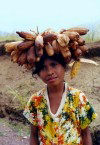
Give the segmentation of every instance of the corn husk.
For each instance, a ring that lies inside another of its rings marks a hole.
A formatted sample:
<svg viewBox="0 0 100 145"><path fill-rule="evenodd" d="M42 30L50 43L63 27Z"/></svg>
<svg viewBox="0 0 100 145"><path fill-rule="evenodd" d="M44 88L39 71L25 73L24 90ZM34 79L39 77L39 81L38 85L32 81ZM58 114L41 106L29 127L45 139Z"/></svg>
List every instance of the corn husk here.
<svg viewBox="0 0 100 145"><path fill-rule="evenodd" d="M70 74L71 78L72 79L77 75L80 68L80 61L75 61L72 66Z"/></svg>
<svg viewBox="0 0 100 145"><path fill-rule="evenodd" d="M24 32L17 32L19 31L15 32L21 37L25 39L26 40L35 40L35 37L37 36L30 34L32 33Z"/></svg>
<svg viewBox="0 0 100 145"><path fill-rule="evenodd" d="M85 45L81 45L83 46L79 46L79 48L83 53L88 52L88 47Z"/></svg>
<svg viewBox="0 0 100 145"><path fill-rule="evenodd" d="M38 35L35 40L35 46L38 48L43 48L44 46L43 41L43 37L40 35Z"/></svg>
<svg viewBox="0 0 100 145"><path fill-rule="evenodd" d="M43 35L43 40L45 44L49 42L53 42L52 41L57 39L57 35L52 33L48 34L47 33L44 37Z"/></svg>
<svg viewBox="0 0 100 145"><path fill-rule="evenodd" d="M63 34L58 34L57 39L57 40L60 45L60 46L64 47L68 45L69 41L69 37L67 35Z"/></svg>
<svg viewBox="0 0 100 145"><path fill-rule="evenodd" d="M17 46L23 41L16 41L18 42L14 42L6 43L4 46L6 50L6 52L12 52L13 50L17 50L18 49Z"/></svg>
<svg viewBox="0 0 100 145"><path fill-rule="evenodd" d="M17 50L15 50L11 52L11 61L14 61L12 62L17 63L20 55L20 52Z"/></svg>
<svg viewBox="0 0 100 145"><path fill-rule="evenodd" d="M74 50L76 50L78 47L78 42L76 41L71 42L69 43L69 47L73 49Z"/></svg>
<svg viewBox="0 0 100 145"><path fill-rule="evenodd" d="M81 37L79 37L77 41L78 42L78 46L79 44L80 46L85 44L85 40Z"/></svg>
<svg viewBox="0 0 100 145"><path fill-rule="evenodd" d="M22 52L18 59L18 64L22 66L23 65L27 63L27 52L25 51L23 52Z"/></svg>
<svg viewBox="0 0 100 145"><path fill-rule="evenodd" d="M36 59L35 54L34 46L30 47L30 48L27 53L27 59L28 63L33 64L34 64L34 63Z"/></svg>
<svg viewBox="0 0 100 145"><path fill-rule="evenodd" d="M51 44L48 42L48 43L45 47L47 54L50 56L54 55L54 50Z"/></svg>
<svg viewBox="0 0 100 145"><path fill-rule="evenodd" d="M80 58L80 62L85 63L86 63L92 64L97 66L100 65L96 62L92 60L83 58Z"/></svg>
<svg viewBox="0 0 100 145"><path fill-rule="evenodd" d="M60 49L60 46L58 42L56 41L58 40L54 40L53 42L52 40L52 46L54 50L55 53L59 53Z"/></svg>
<svg viewBox="0 0 100 145"><path fill-rule="evenodd" d="M33 47L34 41L24 41L20 43L17 47L18 49L22 51L27 49L31 47L32 45Z"/></svg>
<svg viewBox="0 0 100 145"><path fill-rule="evenodd" d="M78 40L79 36L80 35L76 32L64 31L66 32L61 33L66 35L70 38L68 39L75 41L73 40Z"/></svg>
<svg viewBox="0 0 100 145"><path fill-rule="evenodd" d="M67 31L74 32L76 32L80 34L80 35L84 35L88 33L86 32L90 31L86 28L74 27L76 28L67 29Z"/></svg>

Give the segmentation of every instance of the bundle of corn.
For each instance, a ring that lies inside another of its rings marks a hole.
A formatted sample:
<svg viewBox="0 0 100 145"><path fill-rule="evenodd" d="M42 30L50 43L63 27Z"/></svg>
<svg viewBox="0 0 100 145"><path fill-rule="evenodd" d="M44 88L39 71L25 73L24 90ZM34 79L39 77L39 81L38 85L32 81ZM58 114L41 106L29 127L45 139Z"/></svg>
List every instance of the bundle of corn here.
<svg viewBox="0 0 100 145"><path fill-rule="evenodd" d="M23 41L20 41L8 43L5 44L6 51L11 53L11 59L12 61L17 63L22 66L23 65L30 69L34 67L35 62L39 61L44 52L44 51L50 56L54 55L54 53L61 53L67 63L68 63L72 60L79 61L81 56L86 52L88 51L88 49L85 44L85 40L80 36L82 35L86 35L89 30L85 28L74 28L70 29L64 29L59 32L58 33L53 31L50 29L48 29L42 33L34 33L34 34L26 32L16 32L22 39L23 37Z"/></svg>

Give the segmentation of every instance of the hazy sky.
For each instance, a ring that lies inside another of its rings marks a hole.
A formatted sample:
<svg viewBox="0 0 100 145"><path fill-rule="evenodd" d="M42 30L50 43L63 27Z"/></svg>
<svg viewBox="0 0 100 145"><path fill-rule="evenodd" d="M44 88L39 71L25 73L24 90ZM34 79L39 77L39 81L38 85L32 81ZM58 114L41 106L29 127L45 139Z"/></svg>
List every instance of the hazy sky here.
<svg viewBox="0 0 100 145"><path fill-rule="evenodd" d="M37 25L39 29L41 31L43 31L48 28L53 28L54 30L58 30L62 28L67 28L83 24L100 22L100 0L0 0L0 31L6 31L10 32L20 30L24 30L29 31L30 29L35 30Z"/></svg>

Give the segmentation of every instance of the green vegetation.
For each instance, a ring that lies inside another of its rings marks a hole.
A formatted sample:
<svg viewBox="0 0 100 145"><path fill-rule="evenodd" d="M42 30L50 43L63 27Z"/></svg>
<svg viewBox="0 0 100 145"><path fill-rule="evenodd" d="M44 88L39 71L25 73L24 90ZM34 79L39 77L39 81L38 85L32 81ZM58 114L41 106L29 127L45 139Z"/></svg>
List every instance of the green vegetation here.
<svg viewBox="0 0 100 145"><path fill-rule="evenodd" d="M17 105L13 107L16 108L18 110L24 110L25 107L27 103L27 96L29 95L29 91L28 90L24 91L22 92L24 93L20 93L17 89L13 89L9 87L8 93L13 96L13 98L12 102L15 101L20 102L17 104L16 102Z"/></svg>
<svg viewBox="0 0 100 145"><path fill-rule="evenodd" d="M91 25L90 29L89 27L89 32L84 36L82 37L85 38L86 43L88 43L100 41L100 25L98 25L94 27Z"/></svg>
<svg viewBox="0 0 100 145"><path fill-rule="evenodd" d="M3 137L5 135L3 131L2 133L0 130L0 137Z"/></svg>
<svg viewBox="0 0 100 145"><path fill-rule="evenodd" d="M0 41L12 40L17 41L21 40L21 38L15 34L7 34L5 35L1 35L0 37Z"/></svg>
<svg viewBox="0 0 100 145"><path fill-rule="evenodd" d="M86 43L88 43L100 41L100 35L95 31L91 31L93 32L90 32L86 35L82 37L85 39Z"/></svg>

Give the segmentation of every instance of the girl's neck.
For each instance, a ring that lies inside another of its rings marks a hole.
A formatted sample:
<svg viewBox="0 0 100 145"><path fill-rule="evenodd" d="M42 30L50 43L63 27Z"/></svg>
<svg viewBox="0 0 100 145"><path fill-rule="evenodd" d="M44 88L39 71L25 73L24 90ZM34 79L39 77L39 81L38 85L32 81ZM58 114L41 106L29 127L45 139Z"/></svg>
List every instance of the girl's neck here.
<svg viewBox="0 0 100 145"><path fill-rule="evenodd" d="M52 95L53 94L58 94L59 93L60 94L64 92L65 86L64 82L61 82L60 84L56 86L51 86L50 88L48 85L48 93L51 97Z"/></svg>

